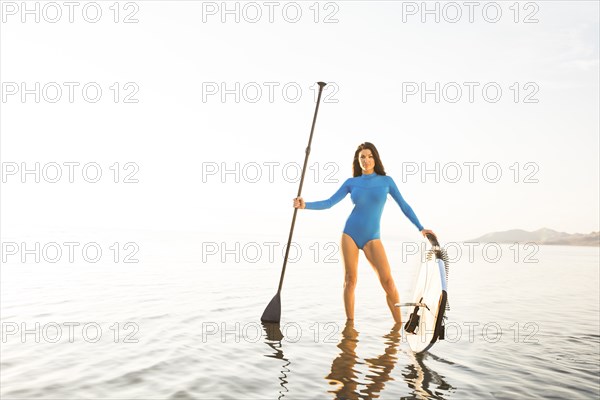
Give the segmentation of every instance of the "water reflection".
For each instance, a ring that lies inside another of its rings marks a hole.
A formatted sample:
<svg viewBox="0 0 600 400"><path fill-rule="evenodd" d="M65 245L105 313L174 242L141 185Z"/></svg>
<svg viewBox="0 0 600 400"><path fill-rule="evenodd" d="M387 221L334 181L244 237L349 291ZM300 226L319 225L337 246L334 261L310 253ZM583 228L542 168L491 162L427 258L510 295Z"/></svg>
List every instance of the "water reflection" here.
<svg viewBox="0 0 600 400"><path fill-rule="evenodd" d="M396 355L401 339L401 324L395 324L389 333L383 336L385 340L386 347L384 351L380 356L373 358L365 359L370 371L374 374L365 376L372 381L370 382L364 392L366 393L369 399L373 398L377 398L379 393L384 389L385 383L391 379L391 373L395 366L397 359Z"/></svg>
<svg viewBox="0 0 600 400"><path fill-rule="evenodd" d="M454 363L447 361L428 352L419 354L414 354L409 349L406 353L413 364L407 365L402 372L406 382L413 391L413 398L422 399L444 399L444 395L455 389L444 379L444 377L426 366L423 361L429 358L439 362L450 364Z"/></svg>
<svg viewBox="0 0 600 400"><path fill-rule="evenodd" d="M355 350L358 343L358 332L354 327L353 321L347 321L342 334L342 338L338 346L342 351L332 363L330 374L326 378L332 384L338 384L338 389L328 392L336 394L338 399L358 399L359 397L356 391L358 385L357 372L355 369L356 364L359 363Z"/></svg>
<svg viewBox="0 0 600 400"><path fill-rule="evenodd" d="M274 352L265 356L267 357L274 358L282 361L280 368L281 368L279 379L281 388L279 391L278 399L282 399L289 391L286 385L288 384L288 374L290 370L288 367L291 363L283 354L281 341L284 337L280 329L280 323L262 323L264 329L266 334L266 338L265 342Z"/></svg>
<svg viewBox="0 0 600 400"><path fill-rule="evenodd" d="M333 385L337 385L337 388L331 391L339 399L370 399L379 397L379 393L384 389L386 382L392 379L391 374L397 360L396 356L401 338L401 324L395 324L389 333L384 336L386 347L380 356L366 359L362 363L355 352L358 344L358 332L354 327L353 321L347 321L338 347L342 351L332 363L331 372L325 377ZM363 389L358 390L359 381L356 368L357 364L366 364L369 370L366 377L369 381Z"/></svg>
<svg viewBox="0 0 600 400"><path fill-rule="evenodd" d="M401 331L401 324L394 325L388 334L383 336L386 347L379 356L362 360L358 356L356 350L359 342L358 338L359 332L355 329L353 321L347 321L338 347L341 351L332 363L330 373L324 378L337 387L328 392L334 394L336 399L371 399L378 398L384 389L387 381L396 379L391 375L398 360L397 356L402 338ZM408 398L427 399L442 399L444 395L454 388L443 379L445 378L424 365L423 360L430 357L434 360L453 364L431 354L416 355L409 350L404 352L411 363L400 372L412 393ZM365 376L367 383L362 382L358 375L362 375L356 367L362 365L366 365L369 371Z"/></svg>

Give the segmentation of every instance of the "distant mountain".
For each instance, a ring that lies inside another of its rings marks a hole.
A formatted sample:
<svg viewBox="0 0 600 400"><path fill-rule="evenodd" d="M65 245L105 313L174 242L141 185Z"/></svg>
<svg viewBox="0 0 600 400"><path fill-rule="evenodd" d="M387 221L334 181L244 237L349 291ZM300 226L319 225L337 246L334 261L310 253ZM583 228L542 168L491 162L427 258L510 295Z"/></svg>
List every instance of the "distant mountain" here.
<svg viewBox="0 0 600 400"><path fill-rule="evenodd" d="M588 234L569 234L564 232L560 232L547 228L543 228L532 232L518 229L506 231L489 233L475 239L469 240L469 242L494 242L498 243L533 242L538 244L559 245L594 246L600 246L600 232L592 232Z"/></svg>

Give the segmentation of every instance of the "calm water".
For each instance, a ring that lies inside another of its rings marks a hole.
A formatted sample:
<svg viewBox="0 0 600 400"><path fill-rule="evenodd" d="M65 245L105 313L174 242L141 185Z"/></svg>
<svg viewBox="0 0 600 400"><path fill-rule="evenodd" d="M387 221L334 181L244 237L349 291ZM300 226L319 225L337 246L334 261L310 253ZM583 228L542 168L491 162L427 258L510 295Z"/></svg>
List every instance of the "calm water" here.
<svg viewBox="0 0 600 400"><path fill-rule="evenodd" d="M103 252L100 261L93 263L81 259L81 246L74 252L75 262L69 263L66 253L56 264L46 261L56 255L49 248L38 264L31 255L23 264L17 256L9 256L1 271L1 398L6 399L134 399L240 399L495 398L597 398L600 394L599 248L542 246L538 249L502 245L483 254L479 245L470 260L465 246L459 258L455 249L447 249L455 259L451 266L449 286L450 311L447 337L423 356L413 356L400 330L395 328L381 288L361 251L354 325L345 325L342 297L342 265L333 240L299 238L298 262L289 262L283 289L281 325L262 326L259 316L276 291L281 267L281 238L240 238L213 235L210 243L203 235L163 233L81 233L76 236L54 231L45 237L4 237L3 242L20 241L97 243ZM403 253L399 242L384 241L402 301L409 301L411 287L420 257ZM132 257L140 263L125 263L122 259L136 249L126 244L134 241L140 248ZM277 242L273 259L269 260L269 241ZM109 249L116 241L121 252Z"/></svg>

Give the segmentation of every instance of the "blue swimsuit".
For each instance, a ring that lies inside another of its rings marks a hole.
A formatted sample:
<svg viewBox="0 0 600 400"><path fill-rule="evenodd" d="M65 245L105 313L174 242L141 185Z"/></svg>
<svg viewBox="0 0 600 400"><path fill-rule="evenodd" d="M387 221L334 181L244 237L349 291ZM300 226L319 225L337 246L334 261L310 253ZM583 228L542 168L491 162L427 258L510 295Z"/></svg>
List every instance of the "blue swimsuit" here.
<svg viewBox="0 0 600 400"><path fill-rule="evenodd" d="M392 178L386 175L379 175L374 172L347 179L333 196L326 200L311 202L305 202L306 209L322 210L330 208L350 193L352 201L355 205L346 222L343 232L349 235L354 241L359 249L363 249L364 245L371 240L380 238L380 220L388 193L395 199L404 214L420 231L424 229L411 207L405 202Z"/></svg>

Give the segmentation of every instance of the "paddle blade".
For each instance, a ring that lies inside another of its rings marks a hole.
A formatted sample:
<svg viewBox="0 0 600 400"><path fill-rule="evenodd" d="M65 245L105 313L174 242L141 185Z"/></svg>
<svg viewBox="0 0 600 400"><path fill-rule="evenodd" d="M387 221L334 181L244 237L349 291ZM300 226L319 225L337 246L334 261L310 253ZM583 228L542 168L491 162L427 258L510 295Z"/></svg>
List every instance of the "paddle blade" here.
<svg viewBox="0 0 600 400"><path fill-rule="evenodd" d="M281 315L281 305L280 292L278 292L273 298L264 311L260 321L264 322L268 322L279 323Z"/></svg>

